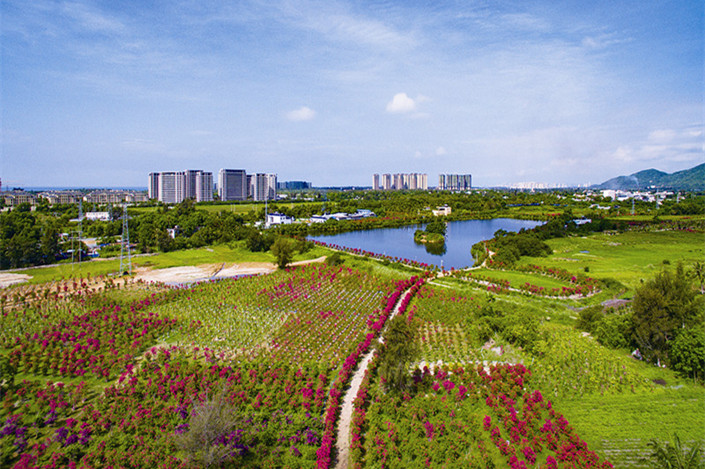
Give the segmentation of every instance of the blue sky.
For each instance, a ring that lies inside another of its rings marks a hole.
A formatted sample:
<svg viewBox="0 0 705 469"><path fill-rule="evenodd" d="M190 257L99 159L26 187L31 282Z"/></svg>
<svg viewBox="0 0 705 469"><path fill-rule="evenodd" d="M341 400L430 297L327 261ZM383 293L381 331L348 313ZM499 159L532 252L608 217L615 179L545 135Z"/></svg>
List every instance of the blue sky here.
<svg viewBox="0 0 705 469"><path fill-rule="evenodd" d="M586 1L292 1L87 1L1 0L1 135L0 176L4 186L146 186L148 172L189 169L243 168L250 172L276 172L280 180L307 180L317 185L372 185L372 173L425 172L434 186L439 173L471 173L476 187L531 181L570 184L598 183L615 176L650 168L673 172L705 162L703 146L703 4L692 0Z"/></svg>

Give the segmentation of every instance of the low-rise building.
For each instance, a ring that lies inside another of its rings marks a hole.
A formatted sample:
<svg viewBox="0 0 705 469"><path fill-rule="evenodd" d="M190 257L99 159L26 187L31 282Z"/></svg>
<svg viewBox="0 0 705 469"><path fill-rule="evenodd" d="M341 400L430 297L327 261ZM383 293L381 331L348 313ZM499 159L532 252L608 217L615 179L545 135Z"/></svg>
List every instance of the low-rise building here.
<svg viewBox="0 0 705 469"><path fill-rule="evenodd" d="M452 209L449 205L446 205L438 207L434 210L432 212L434 216L448 216L452 213Z"/></svg>
<svg viewBox="0 0 705 469"><path fill-rule="evenodd" d="M266 216L266 221L265 226L268 227L276 225L289 224L294 223L294 218L278 212L268 213Z"/></svg>

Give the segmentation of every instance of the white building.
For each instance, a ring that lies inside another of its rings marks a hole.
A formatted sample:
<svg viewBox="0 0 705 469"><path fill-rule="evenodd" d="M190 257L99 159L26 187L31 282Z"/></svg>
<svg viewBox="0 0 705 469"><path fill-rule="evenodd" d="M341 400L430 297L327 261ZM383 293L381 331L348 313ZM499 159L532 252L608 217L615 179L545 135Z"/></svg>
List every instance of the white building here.
<svg viewBox="0 0 705 469"><path fill-rule="evenodd" d="M290 224L294 222L294 218L288 216L280 213L275 212L273 213L268 213L266 217L266 222L265 226L268 227L275 225Z"/></svg>
<svg viewBox="0 0 705 469"><path fill-rule="evenodd" d="M88 220L99 221L110 221L110 216L109 212L86 212L84 216L84 218Z"/></svg>
<svg viewBox="0 0 705 469"><path fill-rule="evenodd" d="M199 170L187 170L179 172L157 172L149 174L148 191L148 197L166 203L179 203L188 198L193 199L197 202L208 201L213 201L212 193L213 179L212 173Z"/></svg>
<svg viewBox="0 0 705 469"><path fill-rule="evenodd" d="M277 176L275 174L259 173L247 175L249 191L249 196L255 201L273 200L276 199Z"/></svg>

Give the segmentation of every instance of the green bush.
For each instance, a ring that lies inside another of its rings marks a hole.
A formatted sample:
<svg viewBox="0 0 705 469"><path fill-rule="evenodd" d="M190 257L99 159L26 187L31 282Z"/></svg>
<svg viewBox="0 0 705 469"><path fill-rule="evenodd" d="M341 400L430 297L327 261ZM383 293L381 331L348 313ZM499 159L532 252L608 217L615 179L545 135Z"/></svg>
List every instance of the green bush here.
<svg viewBox="0 0 705 469"><path fill-rule="evenodd" d="M631 346L633 333L632 324L632 319L630 314L622 314L614 313L603 316L597 323L593 332L597 339L601 344L611 348L626 348Z"/></svg>
<svg viewBox="0 0 705 469"><path fill-rule="evenodd" d="M669 355L670 361L674 370L686 376L699 380L705 379L705 331L701 328L699 329L683 330L672 343Z"/></svg>

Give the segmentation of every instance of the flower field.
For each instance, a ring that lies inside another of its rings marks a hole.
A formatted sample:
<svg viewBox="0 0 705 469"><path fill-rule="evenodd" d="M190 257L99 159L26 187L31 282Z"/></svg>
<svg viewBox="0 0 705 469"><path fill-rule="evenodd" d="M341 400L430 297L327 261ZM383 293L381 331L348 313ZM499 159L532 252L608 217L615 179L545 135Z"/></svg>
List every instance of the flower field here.
<svg viewBox="0 0 705 469"><path fill-rule="evenodd" d="M323 265L308 265L269 275L203 283L183 292L175 301L155 307L157 313L172 313L185 322L198 321L200 327L174 329L174 333L161 338L167 342L182 345L196 345L213 349L234 356L239 355L250 358L268 357L274 360L300 363L312 361L338 366L368 329L368 319L383 307L385 298L394 288L394 282L379 279L345 267L330 267Z"/></svg>
<svg viewBox="0 0 705 469"><path fill-rule="evenodd" d="M459 294L454 291L424 285L415 296L407 315L417 326L419 343L421 351L421 360L428 362L442 361L446 363L473 363L480 358L477 351L481 345L473 325L476 319L475 312L481 308L482 301Z"/></svg>
<svg viewBox="0 0 705 469"><path fill-rule="evenodd" d="M531 384L531 373L521 365L505 365L490 366L487 372L482 366L472 367L439 368L433 373L426 368L415 372L415 389L410 392L384 392L376 383L359 393L352 444L356 467L505 467L516 468L543 467L613 467L587 448L569 424Z"/></svg>
<svg viewBox="0 0 705 469"><path fill-rule="evenodd" d="M589 449L557 407L571 399L653 394L654 386L626 355L607 349L565 325L552 324L541 311L523 311L517 307L528 297L478 297L468 288L439 288L426 283L430 273L397 281L344 267L311 264L264 275L217 281L176 288L142 285L91 287L80 280L46 287L34 286L1 301L0 327L0 467L201 467L205 466L327 468L336 464L336 438L345 393L363 357L374 348L394 310L405 315L415 332L420 353L413 371L413 385L405 391L389 389L377 372L378 358L373 359L358 391L350 429L350 451L354 467L489 467L532 468L612 467L595 453L594 437ZM542 273L572 284L565 271ZM229 417L225 423L212 415L222 411Z"/></svg>
<svg viewBox="0 0 705 469"><path fill-rule="evenodd" d="M89 302L52 298L3 311L5 351L3 360L24 379L8 388L3 385L0 416L0 467L200 467L205 453L214 454L234 467L320 467L330 461L339 399L361 355L369 349L405 290L420 287L424 279L415 277L405 281L381 280L347 268L321 265L296 268L270 275L207 283L151 295L128 306L114 304L90 310ZM220 405L236 418L216 439L199 440L206 433L198 420L203 413ZM200 441L195 447L183 442Z"/></svg>
<svg viewBox="0 0 705 469"><path fill-rule="evenodd" d="M196 405L218 395L238 413L237 423L224 437L210 443L225 448L239 467L313 467L323 428L322 415L329 384L324 367L271 366L261 362L236 366L213 362L213 357L198 351L173 348L147 351L139 370L129 369L100 396L91 396L85 383L75 384L21 382L14 394L7 394L2 401L2 418L0 430L1 465L61 467L77 466L88 467L185 467L183 450L176 444L177 435L188 434Z"/></svg>

